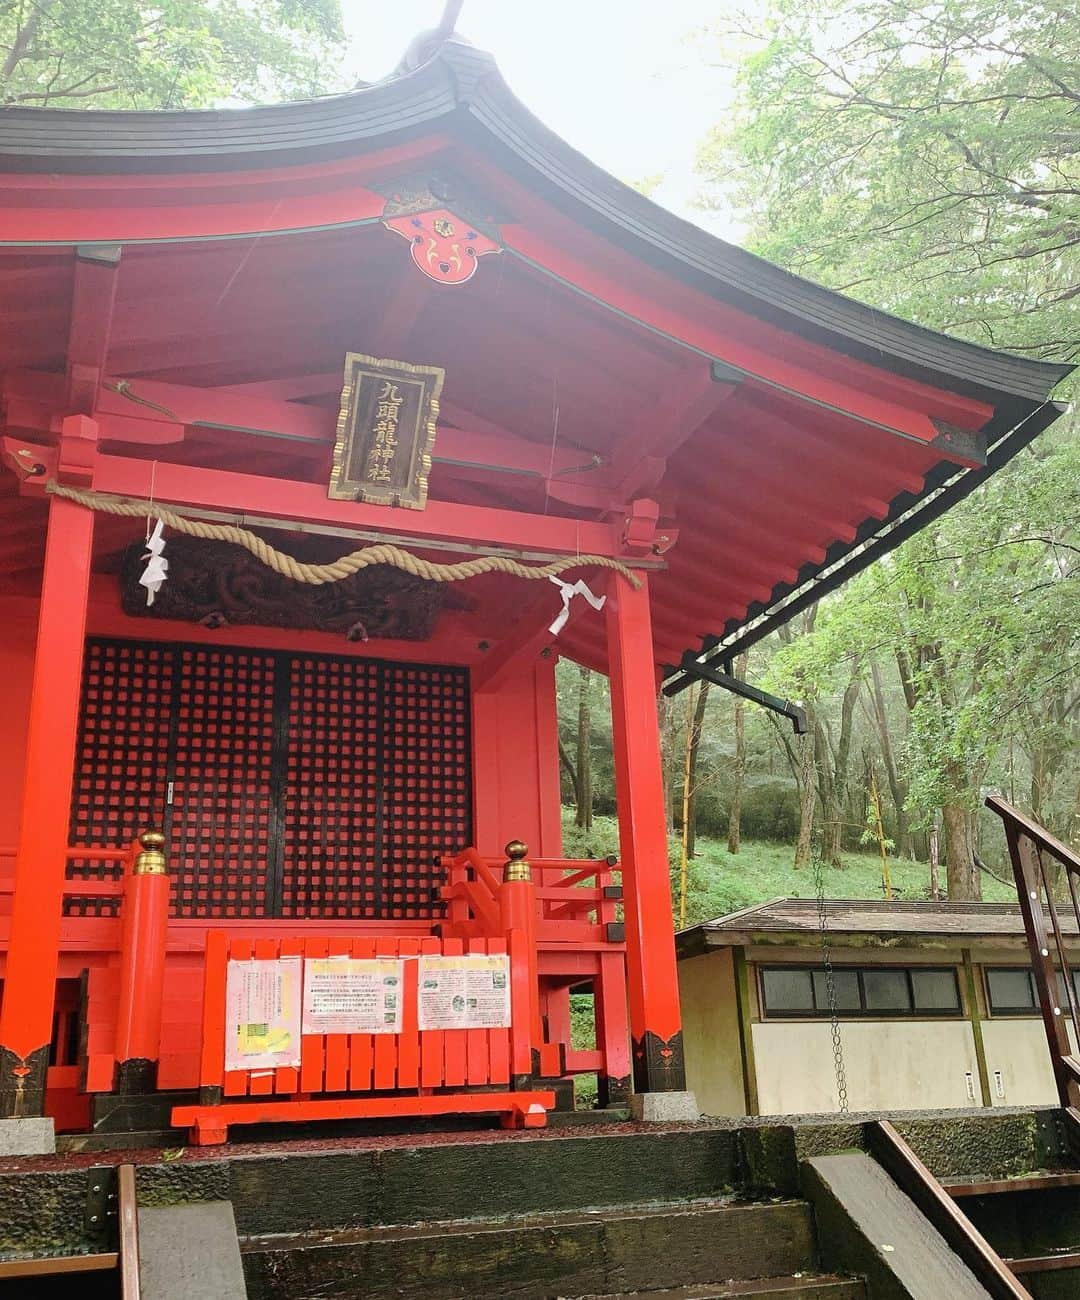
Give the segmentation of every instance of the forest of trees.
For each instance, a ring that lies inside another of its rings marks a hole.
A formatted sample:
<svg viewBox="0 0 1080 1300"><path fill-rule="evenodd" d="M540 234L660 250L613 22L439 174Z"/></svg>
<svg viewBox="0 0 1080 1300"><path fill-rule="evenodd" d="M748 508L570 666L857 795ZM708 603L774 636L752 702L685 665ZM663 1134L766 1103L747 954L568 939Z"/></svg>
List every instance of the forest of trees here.
<svg viewBox="0 0 1080 1300"><path fill-rule="evenodd" d="M1071 412L994 479L927 530L739 660L738 672L807 706L810 733L797 739L775 717L715 690L689 692L662 706L664 758L673 828L720 838L736 854L742 837L790 844L796 869L817 852L836 866L859 845L887 838L890 853L927 862L927 892L978 898L984 871L1004 870L1000 832L985 835L978 811L986 791L1000 790L1069 842L1080 843L1080 672L1080 431ZM735 97L700 150L701 203L735 212L747 229L747 247L785 267L918 323L1022 355L1069 362L1080 358L1080 20L1074 3L1043 0L760 0L745 17L717 2L715 23L693 37L688 58L738 69ZM339 0L20 0L0 0L0 98L23 106L179 108L271 100L341 89L342 32ZM605 680L564 662L559 677L564 788L582 826L614 804ZM677 22L676 10L655 9L652 22Z"/></svg>
<svg viewBox="0 0 1080 1300"><path fill-rule="evenodd" d="M876 805L892 852L928 862L927 890L958 899L980 898L983 866L1000 874L1005 866L1000 826L977 815L986 792L998 789L1068 842L1080 843L1080 431L1071 412L991 482L900 549L759 646L738 666L750 679L807 706L810 733L796 739L787 723L715 690L684 694L664 708L664 751L673 826L689 804L688 829L726 838L735 853L742 835L791 843L796 868L815 851L840 866L845 851L877 840ZM736 103L699 151L705 203L734 209L748 223L747 247L785 267L924 325L1023 355L1070 362L1080 358L1080 22L1076 7L1047 0L771 0L750 17L723 17L699 39L700 58L739 65ZM560 679L568 797L610 807L611 791L603 682L564 665ZM592 764L581 755L585 736L591 736Z"/></svg>

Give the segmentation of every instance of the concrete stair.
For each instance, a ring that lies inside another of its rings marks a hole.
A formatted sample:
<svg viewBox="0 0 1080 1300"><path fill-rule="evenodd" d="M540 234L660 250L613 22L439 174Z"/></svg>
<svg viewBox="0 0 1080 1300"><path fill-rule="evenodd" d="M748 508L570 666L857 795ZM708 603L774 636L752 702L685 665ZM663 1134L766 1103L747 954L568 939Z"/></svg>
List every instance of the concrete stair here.
<svg viewBox="0 0 1080 1300"><path fill-rule="evenodd" d="M863 1300L866 1295L864 1284L860 1281L819 1275L786 1278L707 1284L644 1293L640 1292L578 1297L573 1300L635 1300L643 1296L648 1300L737 1300L741 1297L763 1297L767 1300Z"/></svg>
<svg viewBox="0 0 1080 1300"><path fill-rule="evenodd" d="M0 1162L0 1268L67 1257L86 1266L105 1246L87 1229L86 1194L102 1168L134 1160L139 1208L227 1202L232 1206L249 1300L421 1300L628 1300L698 1300L758 1296L779 1300L891 1300L914 1293L874 1282L870 1268L841 1249L852 1230L815 1214L807 1170L824 1153L857 1153L867 1141L863 1117L823 1121L658 1126L586 1125L570 1130L514 1135L483 1131L403 1134L298 1134L291 1143L258 1141L202 1151L138 1151L132 1156L82 1154ZM896 1118L914 1149L939 1179L1002 1180L1021 1192L1024 1172L1064 1164L1057 1112L962 1113ZM107 1297L104 1274L82 1274L75 1293L66 1277L29 1284L25 1274L6 1285L0 1270L0 1295L39 1300L70 1294ZM1040 1300L1080 1296L1065 1268L1023 1278ZM1005 1255L1068 1248L1074 1238L1009 1237L1002 1223L996 1243ZM1076 1189L1060 1178L1027 1193L1061 1196ZM916 1300L956 1300L948 1289L939 1289ZM868 1240L893 1244L890 1234L873 1230ZM987 1201L997 1196L984 1181L977 1188Z"/></svg>
<svg viewBox="0 0 1080 1300"><path fill-rule="evenodd" d="M322 1300L473 1300L544 1300L585 1295L674 1297L759 1295L776 1300L865 1300L862 1283L816 1276L818 1255L811 1210L805 1202L792 1200L758 1204L721 1199L517 1216L507 1220L465 1221L406 1228L359 1229L247 1238L241 1244L250 1300L283 1300L316 1295Z"/></svg>

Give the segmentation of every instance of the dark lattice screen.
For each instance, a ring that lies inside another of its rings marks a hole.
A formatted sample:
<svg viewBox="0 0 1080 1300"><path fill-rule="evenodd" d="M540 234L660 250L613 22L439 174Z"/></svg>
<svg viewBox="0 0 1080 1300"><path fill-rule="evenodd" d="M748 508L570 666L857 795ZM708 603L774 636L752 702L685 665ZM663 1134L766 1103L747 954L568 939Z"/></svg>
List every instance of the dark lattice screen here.
<svg viewBox="0 0 1080 1300"><path fill-rule="evenodd" d="M294 658L290 659L289 739L284 798L281 914L285 916L336 915L382 916L382 859L383 814L381 768L380 666L372 662Z"/></svg>
<svg viewBox="0 0 1080 1300"><path fill-rule="evenodd" d="M275 656L262 652L201 647L178 647L177 731L171 777L173 784L168 833L176 914L183 916L261 916L269 914L267 884L271 855L275 674Z"/></svg>
<svg viewBox="0 0 1080 1300"><path fill-rule="evenodd" d="M385 716L394 720L385 737L384 785L385 817L384 863L388 893L386 901L392 916L428 916L432 886L431 851L436 846L468 845L471 837L470 818L471 801L468 679L455 669L403 665L386 674L384 705Z"/></svg>
<svg viewBox="0 0 1080 1300"><path fill-rule="evenodd" d="M76 754L70 843L74 846L117 848L127 845L140 830L163 824L167 791L166 768L169 744L174 674L172 648L137 643L89 641L85 653L79 738ZM119 903L114 897L67 899L66 912L75 915L114 915ZM68 877L81 879L114 878L120 874L119 866L75 862L68 863Z"/></svg>
<svg viewBox="0 0 1080 1300"><path fill-rule="evenodd" d="M72 843L109 847L124 843L140 828L163 823L168 838L176 915L235 916L426 918L438 913L436 858L464 847L472 839L468 672L453 668L210 647L92 640L87 647L82 726L72 821ZM91 914L116 907L112 899L78 904Z"/></svg>

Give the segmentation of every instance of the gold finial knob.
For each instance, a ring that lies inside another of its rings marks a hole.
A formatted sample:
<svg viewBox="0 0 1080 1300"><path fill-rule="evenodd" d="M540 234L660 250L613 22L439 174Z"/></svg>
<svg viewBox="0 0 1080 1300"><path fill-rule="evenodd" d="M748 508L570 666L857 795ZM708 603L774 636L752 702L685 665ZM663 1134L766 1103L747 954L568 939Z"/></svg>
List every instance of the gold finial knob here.
<svg viewBox="0 0 1080 1300"><path fill-rule="evenodd" d="M166 870L166 859L164 851L165 837L160 831L145 830L138 837L141 848L135 859L133 873L138 875L147 874L164 874Z"/></svg>
<svg viewBox="0 0 1080 1300"><path fill-rule="evenodd" d="M531 879L531 868L526 858L529 850L527 845L522 841L514 839L506 844L505 849L508 859L505 864L503 877L504 881L527 881Z"/></svg>

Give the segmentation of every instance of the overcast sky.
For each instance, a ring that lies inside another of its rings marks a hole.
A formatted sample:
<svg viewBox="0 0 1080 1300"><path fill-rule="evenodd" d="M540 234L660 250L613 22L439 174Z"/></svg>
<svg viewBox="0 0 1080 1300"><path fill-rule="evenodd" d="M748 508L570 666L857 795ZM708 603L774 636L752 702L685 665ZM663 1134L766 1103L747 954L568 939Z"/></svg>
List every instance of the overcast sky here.
<svg viewBox="0 0 1080 1300"><path fill-rule="evenodd" d="M693 35L722 8L718 0L530 0L466 0L457 31L493 55L512 90L539 118L580 151L624 181L634 182L663 173L666 179L651 197L728 238L738 238L738 229L727 219L692 208L698 183L692 172L695 150L707 130L724 112L729 83L724 73L706 67ZM342 0L349 41L349 74L370 82L388 74L416 33L435 25L444 8L443 0Z"/></svg>

